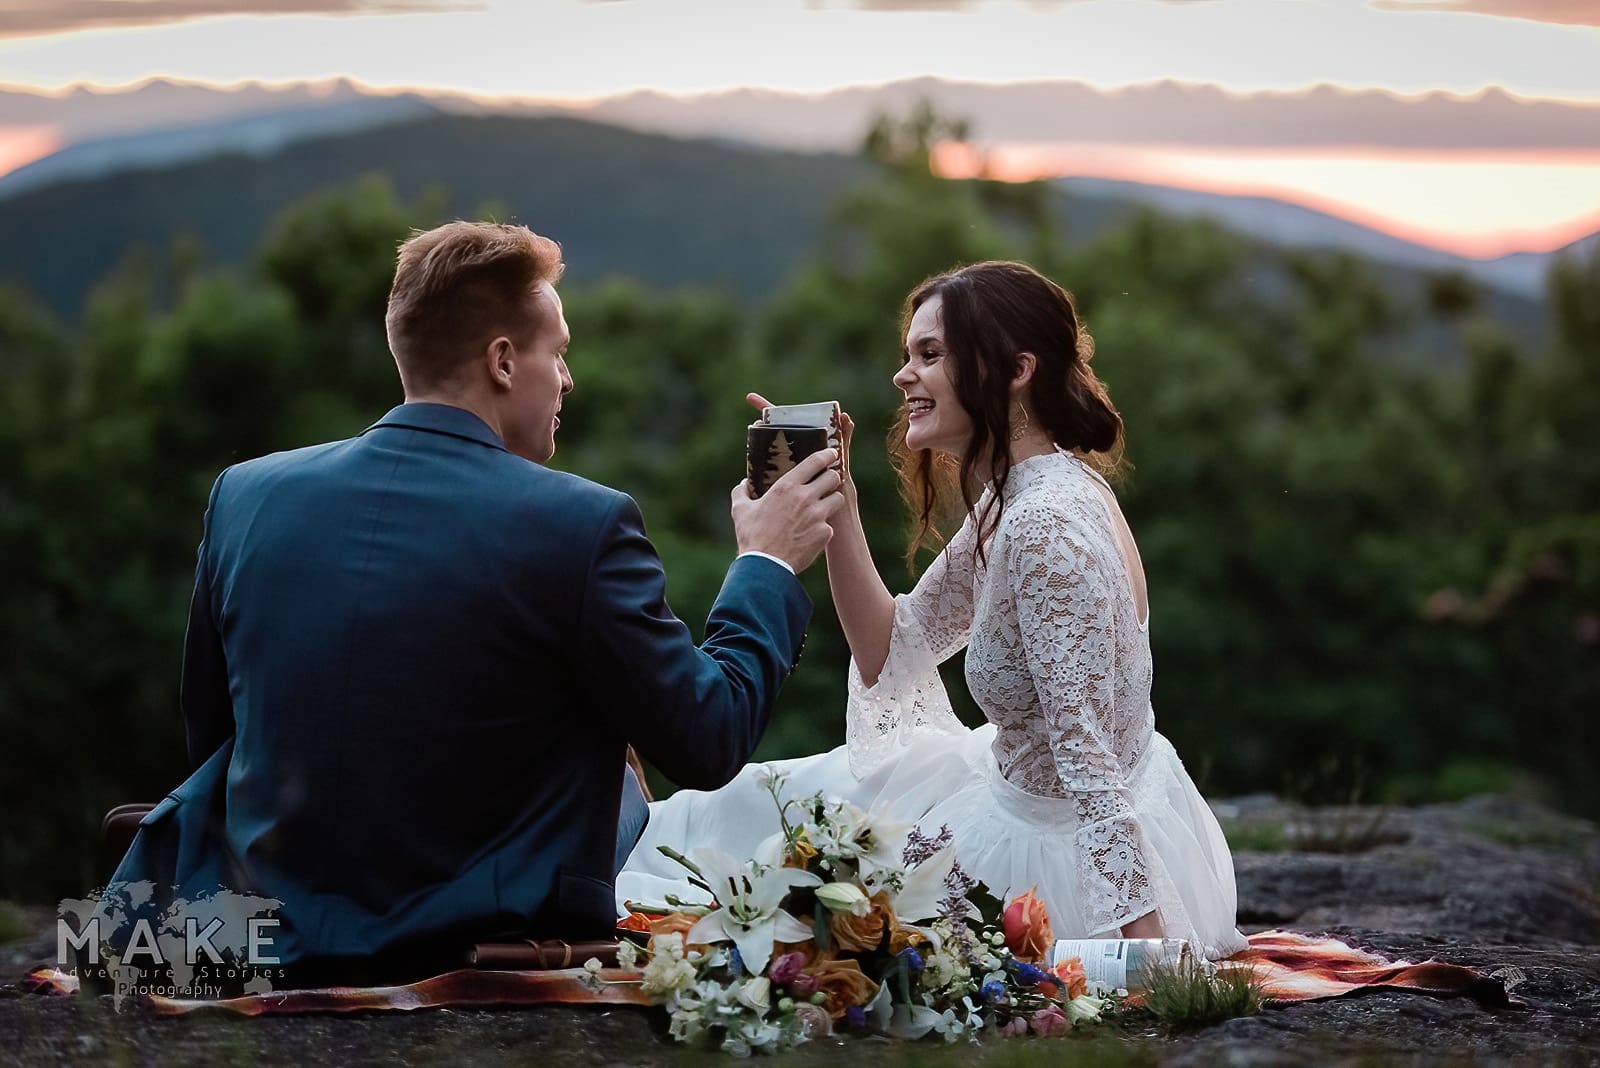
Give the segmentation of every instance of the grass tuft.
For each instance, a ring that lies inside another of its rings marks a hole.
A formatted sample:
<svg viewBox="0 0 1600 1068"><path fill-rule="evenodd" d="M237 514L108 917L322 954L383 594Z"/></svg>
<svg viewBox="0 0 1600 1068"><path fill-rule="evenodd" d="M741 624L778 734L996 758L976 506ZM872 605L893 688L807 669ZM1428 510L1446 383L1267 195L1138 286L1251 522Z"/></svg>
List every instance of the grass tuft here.
<svg viewBox="0 0 1600 1068"><path fill-rule="evenodd" d="M1144 1007L1171 1032L1198 1030L1238 1017L1256 1014L1260 1010L1262 1001L1259 982L1248 968L1223 968L1209 975L1198 961L1186 958L1177 963L1153 966L1147 973Z"/></svg>

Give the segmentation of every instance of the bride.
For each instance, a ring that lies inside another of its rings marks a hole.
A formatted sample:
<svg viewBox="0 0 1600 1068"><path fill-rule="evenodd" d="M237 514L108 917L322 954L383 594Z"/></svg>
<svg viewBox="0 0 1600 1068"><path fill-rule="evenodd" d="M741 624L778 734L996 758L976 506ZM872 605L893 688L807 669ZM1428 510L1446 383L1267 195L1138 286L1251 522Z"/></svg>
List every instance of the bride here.
<svg viewBox="0 0 1600 1068"><path fill-rule="evenodd" d="M892 380L906 398L892 448L906 497L920 513L912 552L930 535L941 494L960 496L966 519L908 595L891 596L871 560L852 482L826 556L832 598L852 653L845 745L830 752L772 764L788 775L790 797L822 792L934 835L947 826L960 865L1004 898L1034 888L1047 905L1056 937L1164 937L1189 939L1213 960L1246 948L1235 926L1236 892L1231 856L1218 825L1170 743L1153 726L1147 596L1137 549L1101 467L1109 467L1121 447L1122 420L1089 365L1093 346L1066 291L1025 264L987 261L924 281L907 299L902 366ZM759 764L750 766L722 790L679 792L651 806L649 824L616 881L618 903L695 897L680 868L656 849L712 846L746 857L778 827ZM936 666L965 646L965 680L988 723L971 731L954 716Z"/></svg>

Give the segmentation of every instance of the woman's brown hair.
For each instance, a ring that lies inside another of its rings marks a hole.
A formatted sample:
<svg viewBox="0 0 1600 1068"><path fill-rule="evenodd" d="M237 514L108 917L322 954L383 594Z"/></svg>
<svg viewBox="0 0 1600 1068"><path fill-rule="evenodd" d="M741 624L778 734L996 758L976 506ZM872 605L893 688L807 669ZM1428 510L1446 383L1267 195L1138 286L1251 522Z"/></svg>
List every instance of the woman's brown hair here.
<svg viewBox="0 0 1600 1068"><path fill-rule="evenodd" d="M1124 425L1104 385L1091 370L1094 342L1080 322L1072 296L1053 281L1021 262L988 261L959 268L927 279L908 295L901 321L902 339L916 311L935 296L941 299L940 315L947 362L958 400L973 422L973 436L960 460L951 455L907 448L908 411L903 404L889 438L889 455L915 523L906 558L909 565L931 535L943 540L936 521L960 499L964 515L975 514L974 484L992 479L995 492L978 519L977 559L984 560L983 545L999 522L1011 464L1007 443L1013 430L1010 388L1021 353L1033 353L1036 363L1026 397L1031 421L1042 428L1057 446L1078 454L1109 475L1121 464Z"/></svg>

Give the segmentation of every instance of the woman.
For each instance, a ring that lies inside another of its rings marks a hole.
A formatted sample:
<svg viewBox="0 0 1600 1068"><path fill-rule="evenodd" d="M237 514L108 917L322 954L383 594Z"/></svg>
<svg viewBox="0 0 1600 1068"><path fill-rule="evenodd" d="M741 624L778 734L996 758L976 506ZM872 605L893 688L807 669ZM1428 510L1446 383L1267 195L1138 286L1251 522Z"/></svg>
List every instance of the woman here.
<svg viewBox="0 0 1600 1068"><path fill-rule="evenodd" d="M1241 950L1231 856L1219 827L1170 744L1153 727L1147 597L1137 550L1111 489L1085 455L1109 466L1121 446L1122 420L1089 366L1093 348L1067 292L1025 264L988 261L924 281L906 301L903 365L893 379L906 401L892 446L907 498L920 513L915 549L930 533L941 486L960 492L966 520L908 595L891 596L871 560L852 483L826 557L833 600L851 650L846 745L825 754L778 763L795 797L822 791L931 833L947 825L962 868L1001 894L1035 890L1046 903L1057 937L1171 937L1192 940L1213 960ZM721 791L682 791L652 807L650 825L617 881L619 902L682 894L681 871L655 848L712 845L745 856L777 826L754 765ZM966 647L966 683L989 723L970 731L953 714L936 665Z"/></svg>

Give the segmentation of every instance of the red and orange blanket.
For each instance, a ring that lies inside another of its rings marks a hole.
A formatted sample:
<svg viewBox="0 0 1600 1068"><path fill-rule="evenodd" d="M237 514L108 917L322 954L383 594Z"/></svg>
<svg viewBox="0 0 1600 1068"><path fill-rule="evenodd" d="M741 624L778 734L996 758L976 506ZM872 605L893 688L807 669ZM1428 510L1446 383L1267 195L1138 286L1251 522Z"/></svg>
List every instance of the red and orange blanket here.
<svg viewBox="0 0 1600 1068"><path fill-rule="evenodd" d="M221 1000L193 1000L148 996L142 999L159 1015L181 1015L199 1011L231 1013L246 1016L462 1007L557 1005L652 1005L636 984L587 985L583 968L579 967L523 971L462 969L403 986L282 990ZM1438 997L1468 996L1489 1008L1510 1003L1502 982L1467 967L1439 962L1390 961L1335 939L1273 930L1248 936L1249 948L1228 962L1250 967L1257 977L1264 1001L1279 1004L1338 997L1376 989L1401 989ZM71 994L77 990L77 978L48 967L34 970L24 981L24 988L39 993ZM638 978L635 974L608 967L600 975L609 981Z"/></svg>

